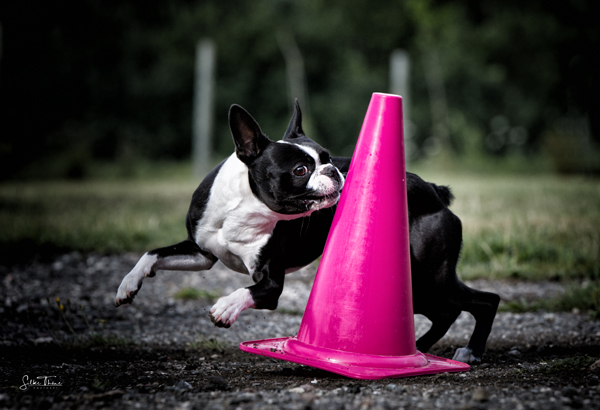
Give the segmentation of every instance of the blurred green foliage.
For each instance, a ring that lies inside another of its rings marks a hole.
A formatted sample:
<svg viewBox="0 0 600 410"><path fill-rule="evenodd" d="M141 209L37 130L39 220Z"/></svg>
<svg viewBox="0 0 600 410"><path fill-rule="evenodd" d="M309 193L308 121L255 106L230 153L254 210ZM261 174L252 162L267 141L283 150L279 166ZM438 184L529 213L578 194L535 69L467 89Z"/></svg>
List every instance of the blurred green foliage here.
<svg viewBox="0 0 600 410"><path fill-rule="evenodd" d="M266 133L278 140L288 123L292 98L287 91L285 62L277 35L283 31L292 34L304 59L310 134L337 155L351 155L371 93L388 91L389 57L394 48L406 49L412 58L411 81L411 119L414 124L414 158L423 158L442 149L464 159L486 155L530 154L538 152L543 139L558 117L589 118L593 137L598 143L600 111L598 99L600 27L597 23L599 3L592 0L482 0L368 0L283 0L227 1L153 0L110 3L93 0L61 0L53 1L4 2L1 7L2 49L0 60L0 178L64 176L78 178L89 176L90 164L104 161L118 162L126 175L137 160L178 160L190 158L193 79L195 43L202 38L213 38L217 47L215 130L212 142L219 158L233 151L227 124L227 110L232 103L239 103L255 115ZM432 56L436 56L446 94L448 139L436 141L427 75Z"/></svg>

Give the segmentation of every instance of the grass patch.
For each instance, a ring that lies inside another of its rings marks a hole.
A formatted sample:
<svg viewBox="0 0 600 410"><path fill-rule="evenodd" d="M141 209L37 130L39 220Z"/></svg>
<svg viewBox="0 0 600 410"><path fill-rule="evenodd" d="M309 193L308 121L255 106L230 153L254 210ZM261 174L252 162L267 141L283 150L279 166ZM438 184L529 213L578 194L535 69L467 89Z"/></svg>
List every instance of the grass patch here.
<svg viewBox="0 0 600 410"><path fill-rule="evenodd" d="M568 287L564 295L556 300L552 303L554 310L569 311L576 309L581 312L587 312L595 319L600 319L600 282L594 282L592 283L587 283L581 286L575 286L575 285Z"/></svg>
<svg viewBox="0 0 600 410"><path fill-rule="evenodd" d="M442 174L425 174L423 179L449 185L457 198L451 209L461 218L463 226L463 248L458 269L462 279L484 278L542 280L600 279L600 180L577 177L562 178L549 175L527 176L482 176Z"/></svg>
<svg viewBox="0 0 600 410"><path fill-rule="evenodd" d="M0 247L17 251L40 247L109 253L128 251L141 251L178 242L187 237L185 218L196 183L177 183L162 181L157 183L141 182L88 182L84 183L64 182L10 184L0 186L0 224L3 228L0 232Z"/></svg>
<svg viewBox="0 0 600 410"><path fill-rule="evenodd" d="M226 349L229 345L225 342L219 339L215 338L207 338L203 336L189 343L190 348L197 350L214 350L221 351Z"/></svg>
<svg viewBox="0 0 600 410"><path fill-rule="evenodd" d="M533 301L529 301L523 300L511 301L501 304L499 311L518 313L529 312L541 310L554 311L565 311L567 312L576 311L589 314L593 319L600 320L600 282L585 282L583 285L575 284L568 286L564 294L558 297L551 299L545 299Z"/></svg>
<svg viewBox="0 0 600 410"><path fill-rule="evenodd" d="M586 355L582 356L578 356L569 358L559 359L552 360L550 363L545 363L540 369L541 372L550 374L587 371L593 363L595 363L599 358Z"/></svg>
<svg viewBox="0 0 600 410"><path fill-rule="evenodd" d="M203 289L199 289L191 287L187 287L179 290L174 296L175 299L186 300L205 300L211 302L219 298L221 293L217 291L208 291Z"/></svg>
<svg viewBox="0 0 600 410"><path fill-rule="evenodd" d="M425 180L451 186L456 197L452 210L462 219L464 241L462 254L458 269L462 279L484 278L569 281L585 279L600 280L600 180L547 175L501 176L488 174L476 175L423 170L419 173ZM8 183L0 185L0 252L3 258L29 252L76 250L106 253L139 252L178 242L186 237L185 218L192 194L199 181L190 179L150 181L143 179L135 181L48 182Z"/></svg>
<svg viewBox="0 0 600 410"><path fill-rule="evenodd" d="M541 310L550 310L550 303L548 300L544 300L528 301L524 299L514 300L503 303L502 302L497 311L502 312L507 312L518 313L533 312Z"/></svg>

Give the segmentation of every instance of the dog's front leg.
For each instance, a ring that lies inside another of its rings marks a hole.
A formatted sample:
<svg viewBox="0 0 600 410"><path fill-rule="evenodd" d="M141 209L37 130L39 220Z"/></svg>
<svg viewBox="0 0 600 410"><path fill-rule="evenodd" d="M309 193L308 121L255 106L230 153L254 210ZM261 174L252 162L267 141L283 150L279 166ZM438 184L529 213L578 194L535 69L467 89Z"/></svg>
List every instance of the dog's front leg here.
<svg viewBox="0 0 600 410"><path fill-rule="evenodd" d="M123 279L118 289L115 301L117 307L123 304L132 303L133 299L141 287L144 277L155 277L155 272L160 269L171 270L197 271L210 269L218 259L215 256L200 249L196 243L190 240L187 240L182 242L168 247L156 249L146 253L142 257L135 266Z"/></svg>
<svg viewBox="0 0 600 410"><path fill-rule="evenodd" d="M279 266L275 263L267 263L262 269L254 274L253 277L255 284L246 288L239 289L227 296L220 298L211 309L209 315L215 326L220 327L229 328L238 318L241 312L249 308L264 309L274 310L277 306L279 298L282 292L283 288L285 273L283 266Z"/></svg>

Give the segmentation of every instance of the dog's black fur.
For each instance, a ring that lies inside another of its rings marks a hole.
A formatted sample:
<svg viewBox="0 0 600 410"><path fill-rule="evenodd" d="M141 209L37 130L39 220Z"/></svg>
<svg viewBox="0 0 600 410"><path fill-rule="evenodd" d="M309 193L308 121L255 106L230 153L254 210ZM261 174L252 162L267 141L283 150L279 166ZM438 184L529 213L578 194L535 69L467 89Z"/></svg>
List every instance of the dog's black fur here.
<svg viewBox="0 0 600 410"><path fill-rule="evenodd" d="M449 188L426 182L417 175L407 171L407 192L409 216L411 265L414 313L424 315L433 323L428 332L417 340L417 349L422 352L427 352L437 341L443 337L463 310L472 314L476 320L476 327L466 348L470 350L473 357L470 361L477 362L481 360L500 300L498 295L469 288L457 278L456 268L462 246L462 227L460 219L448 208L454 198ZM280 236L279 242L283 243L287 266L303 266L315 259L321 254L332 222L336 206L315 212L309 217L310 221L303 218L290 221L282 221L277 224L275 235ZM350 163L350 158L333 157L333 163L343 174L347 174ZM293 251L302 243L314 243L314 248L311 253L301 254ZM276 308L276 304L267 308Z"/></svg>

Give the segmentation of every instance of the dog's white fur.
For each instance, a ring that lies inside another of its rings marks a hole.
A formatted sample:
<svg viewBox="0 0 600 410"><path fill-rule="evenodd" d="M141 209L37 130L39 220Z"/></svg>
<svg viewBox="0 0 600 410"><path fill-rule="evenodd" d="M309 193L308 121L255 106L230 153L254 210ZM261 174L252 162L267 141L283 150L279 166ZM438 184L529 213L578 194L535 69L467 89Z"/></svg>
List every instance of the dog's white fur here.
<svg viewBox="0 0 600 410"><path fill-rule="evenodd" d="M481 359L476 357L471 353L473 353L472 349L471 349L467 347L462 347L464 348L458 348L456 351L454 357L453 355L453 360L459 361L465 363L477 363L481 362Z"/></svg>
<svg viewBox="0 0 600 410"><path fill-rule="evenodd" d="M297 215L285 215L274 212L253 195L248 178L248 168L234 154L228 158L222 166L214 181L207 206L202 217L197 224L194 239L200 248L208 250L218 258L229 268L237 272L248 274L254 274L260 249L267 243L278 221L297 218Z"/></svg>
<svg viewBox="0 0 600 410"><path fill-rule="evenodd" d="M215 305L211 308L210 312L215 321L220 321L226 325L231 326L238 318L242 311L255 306L254 301L248 289L244 288L240 288L227 296L219 298Z"/></svg>

